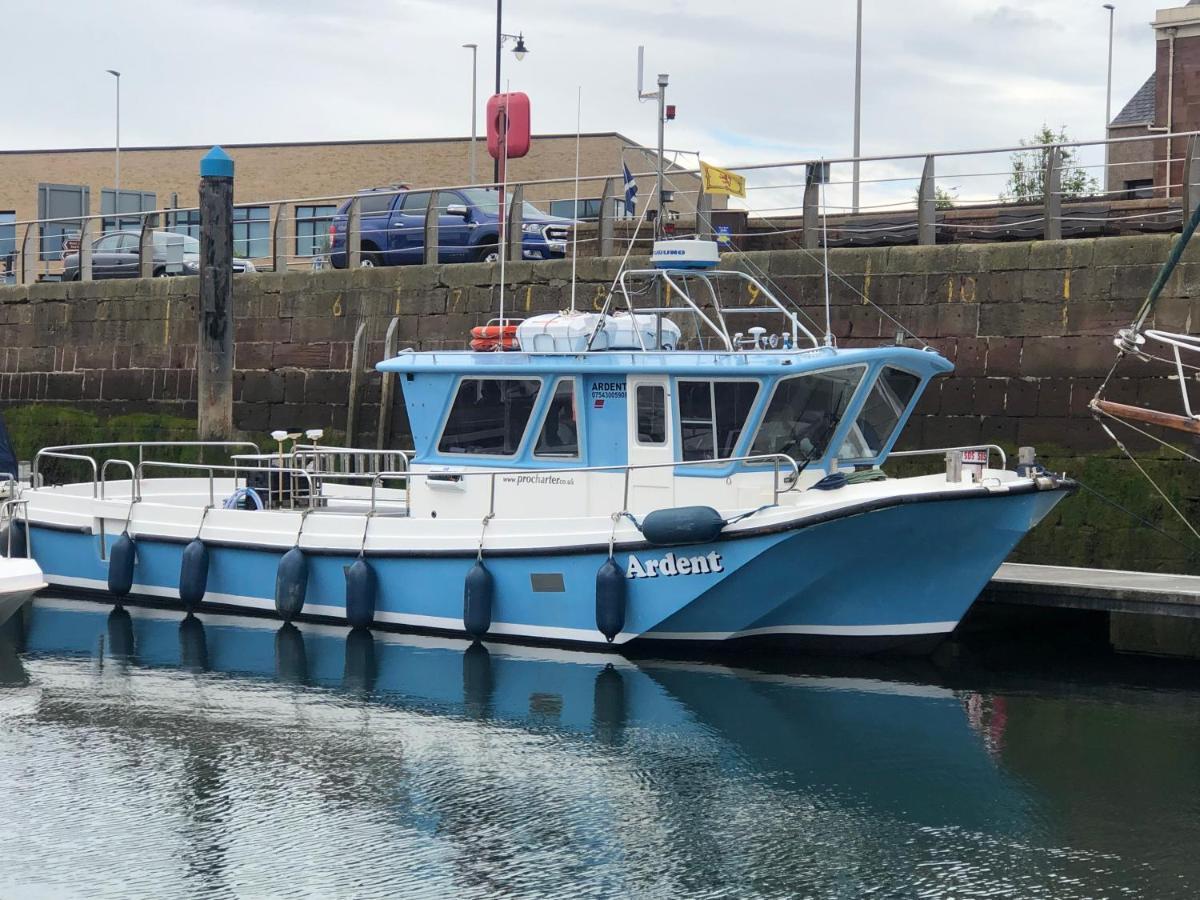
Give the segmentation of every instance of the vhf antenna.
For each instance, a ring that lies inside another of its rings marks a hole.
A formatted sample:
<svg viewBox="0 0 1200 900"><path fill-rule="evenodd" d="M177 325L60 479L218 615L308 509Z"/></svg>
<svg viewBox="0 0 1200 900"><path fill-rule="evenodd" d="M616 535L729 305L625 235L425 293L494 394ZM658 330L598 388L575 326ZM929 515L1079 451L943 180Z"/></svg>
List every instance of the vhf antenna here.
<svg viewBox="0 0 1200 900"><path fill-rule="evenodd" d="M666 118L665 93L669 76L665 73L658 74L657 79L658 90L649 92L644 90L644 46L638 45L638 97L640 101L658 99L658 144L657 167L657 201L655 221L655 238L662 238L662 225L664 217L663 199L664 193L664 130Z"/></svg>

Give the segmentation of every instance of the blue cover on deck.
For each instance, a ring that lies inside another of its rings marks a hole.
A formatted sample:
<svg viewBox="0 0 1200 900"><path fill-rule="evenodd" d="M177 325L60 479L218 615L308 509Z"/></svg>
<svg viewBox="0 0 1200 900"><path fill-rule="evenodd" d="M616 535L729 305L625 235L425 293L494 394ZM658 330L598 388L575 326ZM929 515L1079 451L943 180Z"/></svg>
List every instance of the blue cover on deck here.
<svg viewBox="0 0 1200 900"><path fill-rule="evenodd" d="M10 439L4 424L3 416L0 414L0 476L7 474L14 476L18 475L17 463Z"/></svg>

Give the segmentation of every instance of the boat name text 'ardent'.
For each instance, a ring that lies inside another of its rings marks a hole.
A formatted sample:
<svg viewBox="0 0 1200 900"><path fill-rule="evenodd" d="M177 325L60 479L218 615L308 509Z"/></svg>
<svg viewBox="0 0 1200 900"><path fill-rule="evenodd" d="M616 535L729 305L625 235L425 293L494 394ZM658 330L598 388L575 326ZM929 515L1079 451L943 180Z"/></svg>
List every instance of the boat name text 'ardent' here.
<svg viewBox="0 0 1200 900"><path fill-rule="evenodd" d="M636 555L630 554L626 574L626 578L654 578L660 575L667 576L719 573L724 571L721 554L715 550L705 555L688 557L678 557L672 552L668 552L663 558L648 560L644 563L638 559Z"/></svg>

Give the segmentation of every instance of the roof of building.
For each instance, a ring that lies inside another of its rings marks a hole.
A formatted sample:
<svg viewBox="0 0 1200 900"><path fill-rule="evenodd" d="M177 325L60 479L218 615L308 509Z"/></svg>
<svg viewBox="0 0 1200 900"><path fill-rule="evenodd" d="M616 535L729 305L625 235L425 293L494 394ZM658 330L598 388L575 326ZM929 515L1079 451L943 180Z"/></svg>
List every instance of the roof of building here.
<svg viewBox="0 0 1200 900"><path fill-rule="evenodd" d="M368 139L257 143L220 143L224 149L318 147L366 145L410 145L432 143L469 143L470 138L465 136L395 139ZM0 149L0 155L112 152L112 146L100 147L22 149ZM121 152L197 150L208 150L213 144L188 144L184 145L139 146L122 147ZM615 138L632 147L642 147L618 131L584 133L578 137L587 138ZM576 140L576 134L572 133L532 134L533 140L560 139ZM484 136L480 135L477 140L484 141Z"/></svg>
<svg viewBox="0 0 1200 900"><path fill-rule="evenodd" d="M1131 98L1112 121L1110 127L1150 124L1154 123L1156 102L1156 75L1152 74Z"/></svg>

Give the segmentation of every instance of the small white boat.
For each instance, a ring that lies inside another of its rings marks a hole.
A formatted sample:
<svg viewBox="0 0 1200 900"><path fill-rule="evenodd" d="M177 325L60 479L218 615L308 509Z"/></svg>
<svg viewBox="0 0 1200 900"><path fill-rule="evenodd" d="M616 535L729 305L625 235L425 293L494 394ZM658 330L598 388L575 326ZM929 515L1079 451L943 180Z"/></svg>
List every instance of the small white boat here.
<svg viewBox="0 0 1200 900"><path fill-rule="evenodd" d="M11 559L0 556L0 626L5 622L38 591L47 586L42 571L34 559L19 558Z"/></svg>
<svg viewBox="0 0 1200 900"><path fill-rule="evenodd" d="M46 585L41 568L29 553L27 537L27 518L22 519L27 503L20 497L20 483L17 478L18 468L2 417L0 419L0 625L4 624L21 606Z"/></svg>

